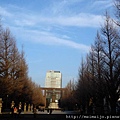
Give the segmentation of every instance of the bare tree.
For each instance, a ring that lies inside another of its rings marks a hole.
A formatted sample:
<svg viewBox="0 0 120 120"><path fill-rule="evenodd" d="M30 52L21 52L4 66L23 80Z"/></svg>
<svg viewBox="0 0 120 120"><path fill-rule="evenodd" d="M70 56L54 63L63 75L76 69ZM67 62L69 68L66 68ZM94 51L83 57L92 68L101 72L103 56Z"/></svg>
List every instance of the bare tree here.
<svg viewBox="0 0 120 120"><path fill-rule="evenodd" d="M115 15L117 19L118 20L114 20L114 21L120 28L120 0L116 0L114 1L115 11Z"/></svg>
<svg viewBox="0 0 120 120"><path fill-rule="evenodd" d="M1 25L0 28L0 88L1 94L0 92L0 97L2 97L4 101L5 104L6 102L6 97L9 96L9 103L10 105L10 101L14 100L16 103L17 105L19 102L26 103L33 103L36 105L40 104L44 104L42 93L40 87L39 87L34 83L32 81L29 77L28 74L28 66L25 59L25 54L22 48L21 54L17 48L15 39L12 35L9 29L3 29Z"/></svg>
<svg viewBox="0 0 120 120"><path fill-rule="evenodd" d="M92 45L91 50L87 57L86 64L86 66L84 66L82 62L81 66L81 70L79 72L79 77L77 90L77 94L80 98L78 99L81 99L85 97L86 96L87 98L81 101L85 101L84 100L88 103L89 100L92 96L93 100L92 102L98 105L98 102L95 101L101 100L99 102L103 108L103 100L105 97L109 98L109 100L111 108L111 113L115 113L116 111L116 104L118 97L118 93L117 91L120 84L120 67L119 69L120 64L119 59L120 61L120 39L118 29L108 14L106 13L105 19L105 23L101 28L100 34L98 31L96 38L95 43L96 44ZM86 90L86 94L84 94L85 92ZM100 110L103 111L103 110L104 109ZM84 95L81 94L83 93Z"/></svg>
<svg viewBox="0 0 120 120"><path fill-rule="evenodd" d="M10 94L12 91L12 87L11 82L12 84L11 75L10 77L11 71L12 61L11 57L13 53L12 50L14 49L14 45L15 45L14 39L11 34L9 29L5 29L7 30L3 30L1 31L0 40L0 79L2 83L1 88L2 91L4 92L1 92L5 94L3 95Z"/></svg>
<svg viewBox="0 0 120 120"><path fill-rule="evenodd" d="M41 105L45 105L45 104L44 101L45 103L42 93L40 86L36 85L38 84L32 83L32 93L33 91L32 96L32 103L36 106Z"/></svg>
<svg viewBox="0 0 120 120"><path fill-rule="evenodd" d="M104 69L104 76L107 83L109 94L111 109L112 111L110 112L115 113L116 111L116 102L118 98L118 94L116 93L118 86L120 82L119 78L116 78L115 75L116 74L115 71L117 70L116 65L118 61L120 58L120 37L117 29L109 15L106 12L106 16L104 26L101 27L101 31L102 47L103 47L102 51L101 51L104 56L105 59L104 64L105 62ZM119 77L119 72L118 75Z"/></svg>
<svg viewBox="0 0 120 120"><path fill-rule="evenodd" d="M79 69L79 74L78 72L79 76L78 81L75 94L77 101L77 103L80 109L82 105L83 112L84 110L85 112L85 108L88 107L89 100L90 94L89 79L90 81L89 76L90 75L88 71L88 66L87 62L84 61L84 63L82 58L81 67Z"/></svg>
<svg viewBox="0 0 120 120"><path fill-rule="evenodd" d="M102 41L101 37L99 32L97 32L97 33L94 45L92 45L91 49L93 56L91 60L93 61L93 65L91 67L95 66L94 67L94 79L93 84L92 86L94 87L93 90L94 88L93 93L94 93L93 96L93 100L95 105L100 107L99 113L103 113L104 111L103 104L104 106L103 99L104 99L106 94L107 94L106 87L106 81L104 79L104 71L103 73L104 65L104 59L105 55L101 52L103 50Z"/></svg>
<svg viewBox="0 0 120 120"><path fill-rule="evenodd" d="M64 95L62 97L59 102L60 107L63 108L70 110L73 110L74 109L76 104L77 104L77 102L74 95L75 95L75 87L74 80L72 81L70 80L66 86L65 88L66 88Z"/></svg>

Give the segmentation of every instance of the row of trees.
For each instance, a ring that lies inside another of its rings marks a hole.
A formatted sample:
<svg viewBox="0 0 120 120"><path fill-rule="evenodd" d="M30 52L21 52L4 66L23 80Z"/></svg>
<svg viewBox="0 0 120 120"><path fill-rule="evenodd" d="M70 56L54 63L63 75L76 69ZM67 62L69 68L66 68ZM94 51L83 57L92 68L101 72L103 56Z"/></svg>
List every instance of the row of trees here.
<svg viewBox="0 0 120 120"><path fill-rule="evenodd" d="M42 94L42 92L39 86L33 82L32 81L30 77L28 75L28 66L25 59L25 55L23 49L20 53L16 45L16 41L15 39L8 28L6 30L1 24L0 26L0 98L2 98L4 102L3 103L4 106L6 102L10 105L11 101L15 101L16 104L20 103L18 102L27 103L31 103L35 105L39 105L40 104L44 105L44 100Z"/></svg>
<svg viewBox="0 0 120 120"><path fill-rule="evenodd" d="M116 113L116 106L120 93L120 31L119 33L120 27L120 0L116 0L115 3L116 10L116 14L115 14L117 19L116 21L109 16L107 12L106 11L105 17L104 24L101 28L97 33L94 44L92 46L91 44L91 49L89 53L87 55L86 60L82 60L81 65L79 69L79 76L77 84L75 85L75 89L70 93L74 93L75 94L70 94L69 99L74 99L68 104L72 105L74 101L74 105L77 104L80 109L82 105L82 111L86 112L86 109L88 113L93 112L93 107L95 107L96 114L97 113L104 113L105 109L106 109L108 113ZM61 100L61 104L63 104L68 99L66 96L65 98ZM70 107L74 108L74 106ZM68 87L69 86L65 87L68 88Z"/></svg>
<svg viewBox="0 0 120 120"><path fill-rule="evenodd" d="M116 111L116 104L119 97L120 76L120 35L118 30L113 21L107 13L106 15L105 22L100 31L97 32L96 39L94 45L91 46L91 50L89 54L87 55L86 62L82 62L81 65L81 67L79 73L79 78L77 87L76 91L77 90L79 97L78 99L80 100L84 107L83 106L84 110L86 106L90 106L90 101L92 98L92 104L93 102L95 106L99 106L100 107L100 111L98 112L103 112L104 110L104 105L106 104L110 104L107 106L111 107L108 109L112 112L110 113L115 113ZM80 93L83 91L84 91L84 93Z"/></svg>
<svg viewBox="0 0 120 120"><path fill-rule="evenodd" d="M59 101L59 107L64 108L62 109L72 110L77 107L77 102L75 98L75 88L74 79L72 82L70 79L70 81L65 88L66 88L63 95L62 96Z"/></svg>

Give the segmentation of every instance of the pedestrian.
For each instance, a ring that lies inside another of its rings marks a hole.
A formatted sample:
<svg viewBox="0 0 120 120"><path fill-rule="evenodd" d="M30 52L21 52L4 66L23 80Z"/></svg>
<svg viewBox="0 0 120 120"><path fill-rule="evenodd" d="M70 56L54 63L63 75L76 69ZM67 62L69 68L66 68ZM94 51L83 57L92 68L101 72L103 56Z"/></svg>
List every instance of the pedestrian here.
<svg viewBox="0 0 120 120"><path fill-rule="evenodd" d="M34 111L34 118L36 118L37 110L35 106Z"/></svg>
<svg viewBox="0 0 120 120"><path fill-rule="evenodd" d="M50 114L52 114L52 107L50 110Z"/></svg>
<svg viewBox="0 0 120 120"><path fill-rule="evenodd" d="M49 115L49 109L48 107L47 112Z"/></svg>
<svg viewBox="0 0 120 120"><path fill-rule="evenodd" d="M19 105L18 112L20 115L22 111L22 109L21 107L23 106Z"/></svg>
<svg viewBox="0 0 120 120"><path fill-rule="evenodd" d="M11 106L11 113L13 116L14 112L14 106Z"/></svg>
<svg viewBox="0 0 120 120"><path fill-rule="evenodd" d="M17 111L18 113L17 107L14 107L14 117L18 116L17 115Z"/></svg>

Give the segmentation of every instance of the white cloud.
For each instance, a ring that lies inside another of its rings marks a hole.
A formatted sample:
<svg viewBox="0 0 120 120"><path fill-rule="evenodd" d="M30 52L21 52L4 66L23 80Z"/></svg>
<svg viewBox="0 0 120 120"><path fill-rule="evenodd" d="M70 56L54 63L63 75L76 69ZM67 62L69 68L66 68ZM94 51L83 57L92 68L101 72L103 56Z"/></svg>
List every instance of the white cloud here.
<svg viewBox="0 0 120 120"><path fill-rule="evenodd" d="M14 22L16 25L21 26L34 26L35 25L35 21L34 21L27 19L23 19L21 20L15 19Z"/></svg>
<svg viewBox="0 0 120 120"><path fill-rule="evenodd" d="M20 16L18 20L17 17L14 21L15 24L19 26L31 26L38 25L36 26L45 25L43 24L48 25L55 25L66 26L85 27L99 27L100 23L104 22L103 21L103 17L99 15L88 14L82 13L81 14L74 16L70 17L72 16L63 16L51 17L47 17L38 15L34 16L34 15L27 17L29 16L23 16L21 19Z"/></svg>
<svg viewBox="0 0 120 120"><path fill-rule="evenodd" d="M77 43L70 40L58 37L55 35L50 33L37 31L32 31L26 30L28 31L24 31L26 36L27 37L29 37L27 38L33 42L34 42L50 45L54 45L67 46L72 48L81 50L82 51L88 52L89 50L89 46Z"/></svg>
<svg viewBox="0 0 120 120"><path fill-rule="evenodd" d="M85 1L83 0L59 0L61 1L57 0L53 2L52 3L46 10L46 12L50 13L54 15L59 15L57 14L62 15L69 15L67 14L71 15L72 12L72 15L75 11L73 9L76 8L71 6L74 5L78 5L79 4L80 5L82 1ZM71 8L72 7L72 9Z"/></svg>
<svg viewBox="0 0 120 120"><path fill-rule="evenodd" d="M7 10L1 7L0 8L1 13L0 11L0 13L3 17L7 17L7 20L10 20L6 22L12 21L10 22L12 22L12 24L19 26L33 26L38 25L36 26L45 25L43 24L48 25L52 25L67 26L84 27L98 27L103 20L101 15L96 15L88 13L82 13L70 15L59 15L59 14L55 16L47 16L39 13L35 13L35 14L29 11L31 13L28 13L28 11L24 10L25 12L23 13L22 13L20 8L20 12L17 6L17 10L18 11L14 10L15 12L14 14L13 10L10 12L8 7L8 10ZM23 11L23 9L21 10ZM15 10L15 7L14 8Z"/></svg>
<svg viewBox="0 0 120 120"><path fill-rule="evenodd" d="M89 46L83 44L77 43L71 40L70 39L69 37L65 36L66 38L63 37L61 38L54 34L52 34L48 32L39 31L35 30L27 30L20 28L19 29L14 27L14 28L11 29L14 31L20 31L19 32L19 33L17 32L16 33L16 35L19 35L20 34L20 39L28 40L30 42L38 43L48 45L53 45L64 46L68 46L68 47L76 49L81 50L81 52L88 52L90 48Z"/></svg>
<svg viewBox="0 0 120 120"><path fill-rule="evenodd" d="M4 17L7 17L5 16L10 17L12 16L12 13L11 13L4 8L0 6L0 15Z"/></svg>
<svg viewBox="0 0 120 120"><path fill-rule="evenodd" d="M45 19L43 20L47 22L53 23L64 26L69 26L84 27L97 27L101 24L99 23L103 21L102 16L98 15L96 15L81 13L81 14L74 16L71 17L67 16L66 17L62 16L55 18L52 19L52 20L48 18L49 19Z"/></svg>
<svg viewBox="0 0 120 120"><path fill-rule="evenodd" d="M93 2L95 3L92 5L97 6L102 5L104 5L100 7L105 7L105 8L113 6L113 2L114 4L113 0L98 0Z"/></svg>
<svg viewBox="0 0 120 120"><path fill-rule="evenodd" d="M55 26L72 27L98 27L103 20L102 16L100 15L96 15L88 13L82 13L69 15L65 15L59 14L55 16L47 15L42 14L44 13L33 13L32 11L24 10L18 7L15 7L14 5L13 9L11 8L12 6L10 8L11 9L13 10L9 10L9 7L6 9L0 7L0 10L4 12L3 17L5 17L7 20L7 24L9 24L8 22L10 21L10 25L16 27L20 28L21 34L19 32L19 37L22 37L22 39L31 40L32 42L36 42L44 44L57 45L62 45L77 49L79 49L83 51L87 51L89 50L89 46L77 43L71 40L69 36L65 35L62 35L61 37L55 34L50 33L51 31L50 29L49 33L47 32L42 32L40 29L39 31L35 30L28 30L29 28L27 27L40 27L45 30L46 25L49 29L51 26ZM62 7L63 7L71 3L64 1L61 6ZM78 2L78 0L74 1L77 2ZM18 30L13 30L16 31ZM55 8L54 9L55 11Z"/></svg>
<svg viewBox="0 0 120 120"><path fill-rule="evenodd" d="M113 0L95 0L91 6L90 5L91 9L94 9L95 7L95 10L103 10L101 9L106 10L111 7L112 7L114 3Z"/></svg>

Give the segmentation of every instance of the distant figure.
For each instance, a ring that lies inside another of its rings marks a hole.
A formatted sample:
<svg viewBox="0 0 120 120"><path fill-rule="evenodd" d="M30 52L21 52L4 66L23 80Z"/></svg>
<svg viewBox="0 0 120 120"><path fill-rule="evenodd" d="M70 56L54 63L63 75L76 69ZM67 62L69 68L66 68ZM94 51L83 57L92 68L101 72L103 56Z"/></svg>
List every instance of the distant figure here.
<svg viewBox="0 0 120 120"><path fill-rule="evenodd" d="M12 116L14 113L14 105L13 107L12 105L11 110Z"/></svg>
<svg viewBox="0 0 120 120"><path fill-rule="evenodd" d="M21 107L23 106L19 105L18 112L20 115L22 111L22 109Z"/></svg>
<svg viewBox="0 0 120 120"><path fill-rule="evenodd" d="M17 107L15 107L14 110L14 114L17 114Z"/></svg>
<svg viewBox="0 0 120 120"><path fill-rule="evenodd" d="M49 109L48 107L47 112L49 115Z"/></svg>
<svg viewBox="0 0 120 120"><path fill-rule="evenodd" d="M50 114L52 114L52 109L50 109Z"/></svg>
<svg viewBox="0 0 120 120"><path fill-rule="evenodd" d="M16 118L17 114L18 111L16 106L14 109L14 115Z"/></svg>
<svg viewBox="0 0 120 120"><path fill-rule="evenodd" d="M34 118L36 118L37 110L35 107L33 113L34 111Z"/></svg>

